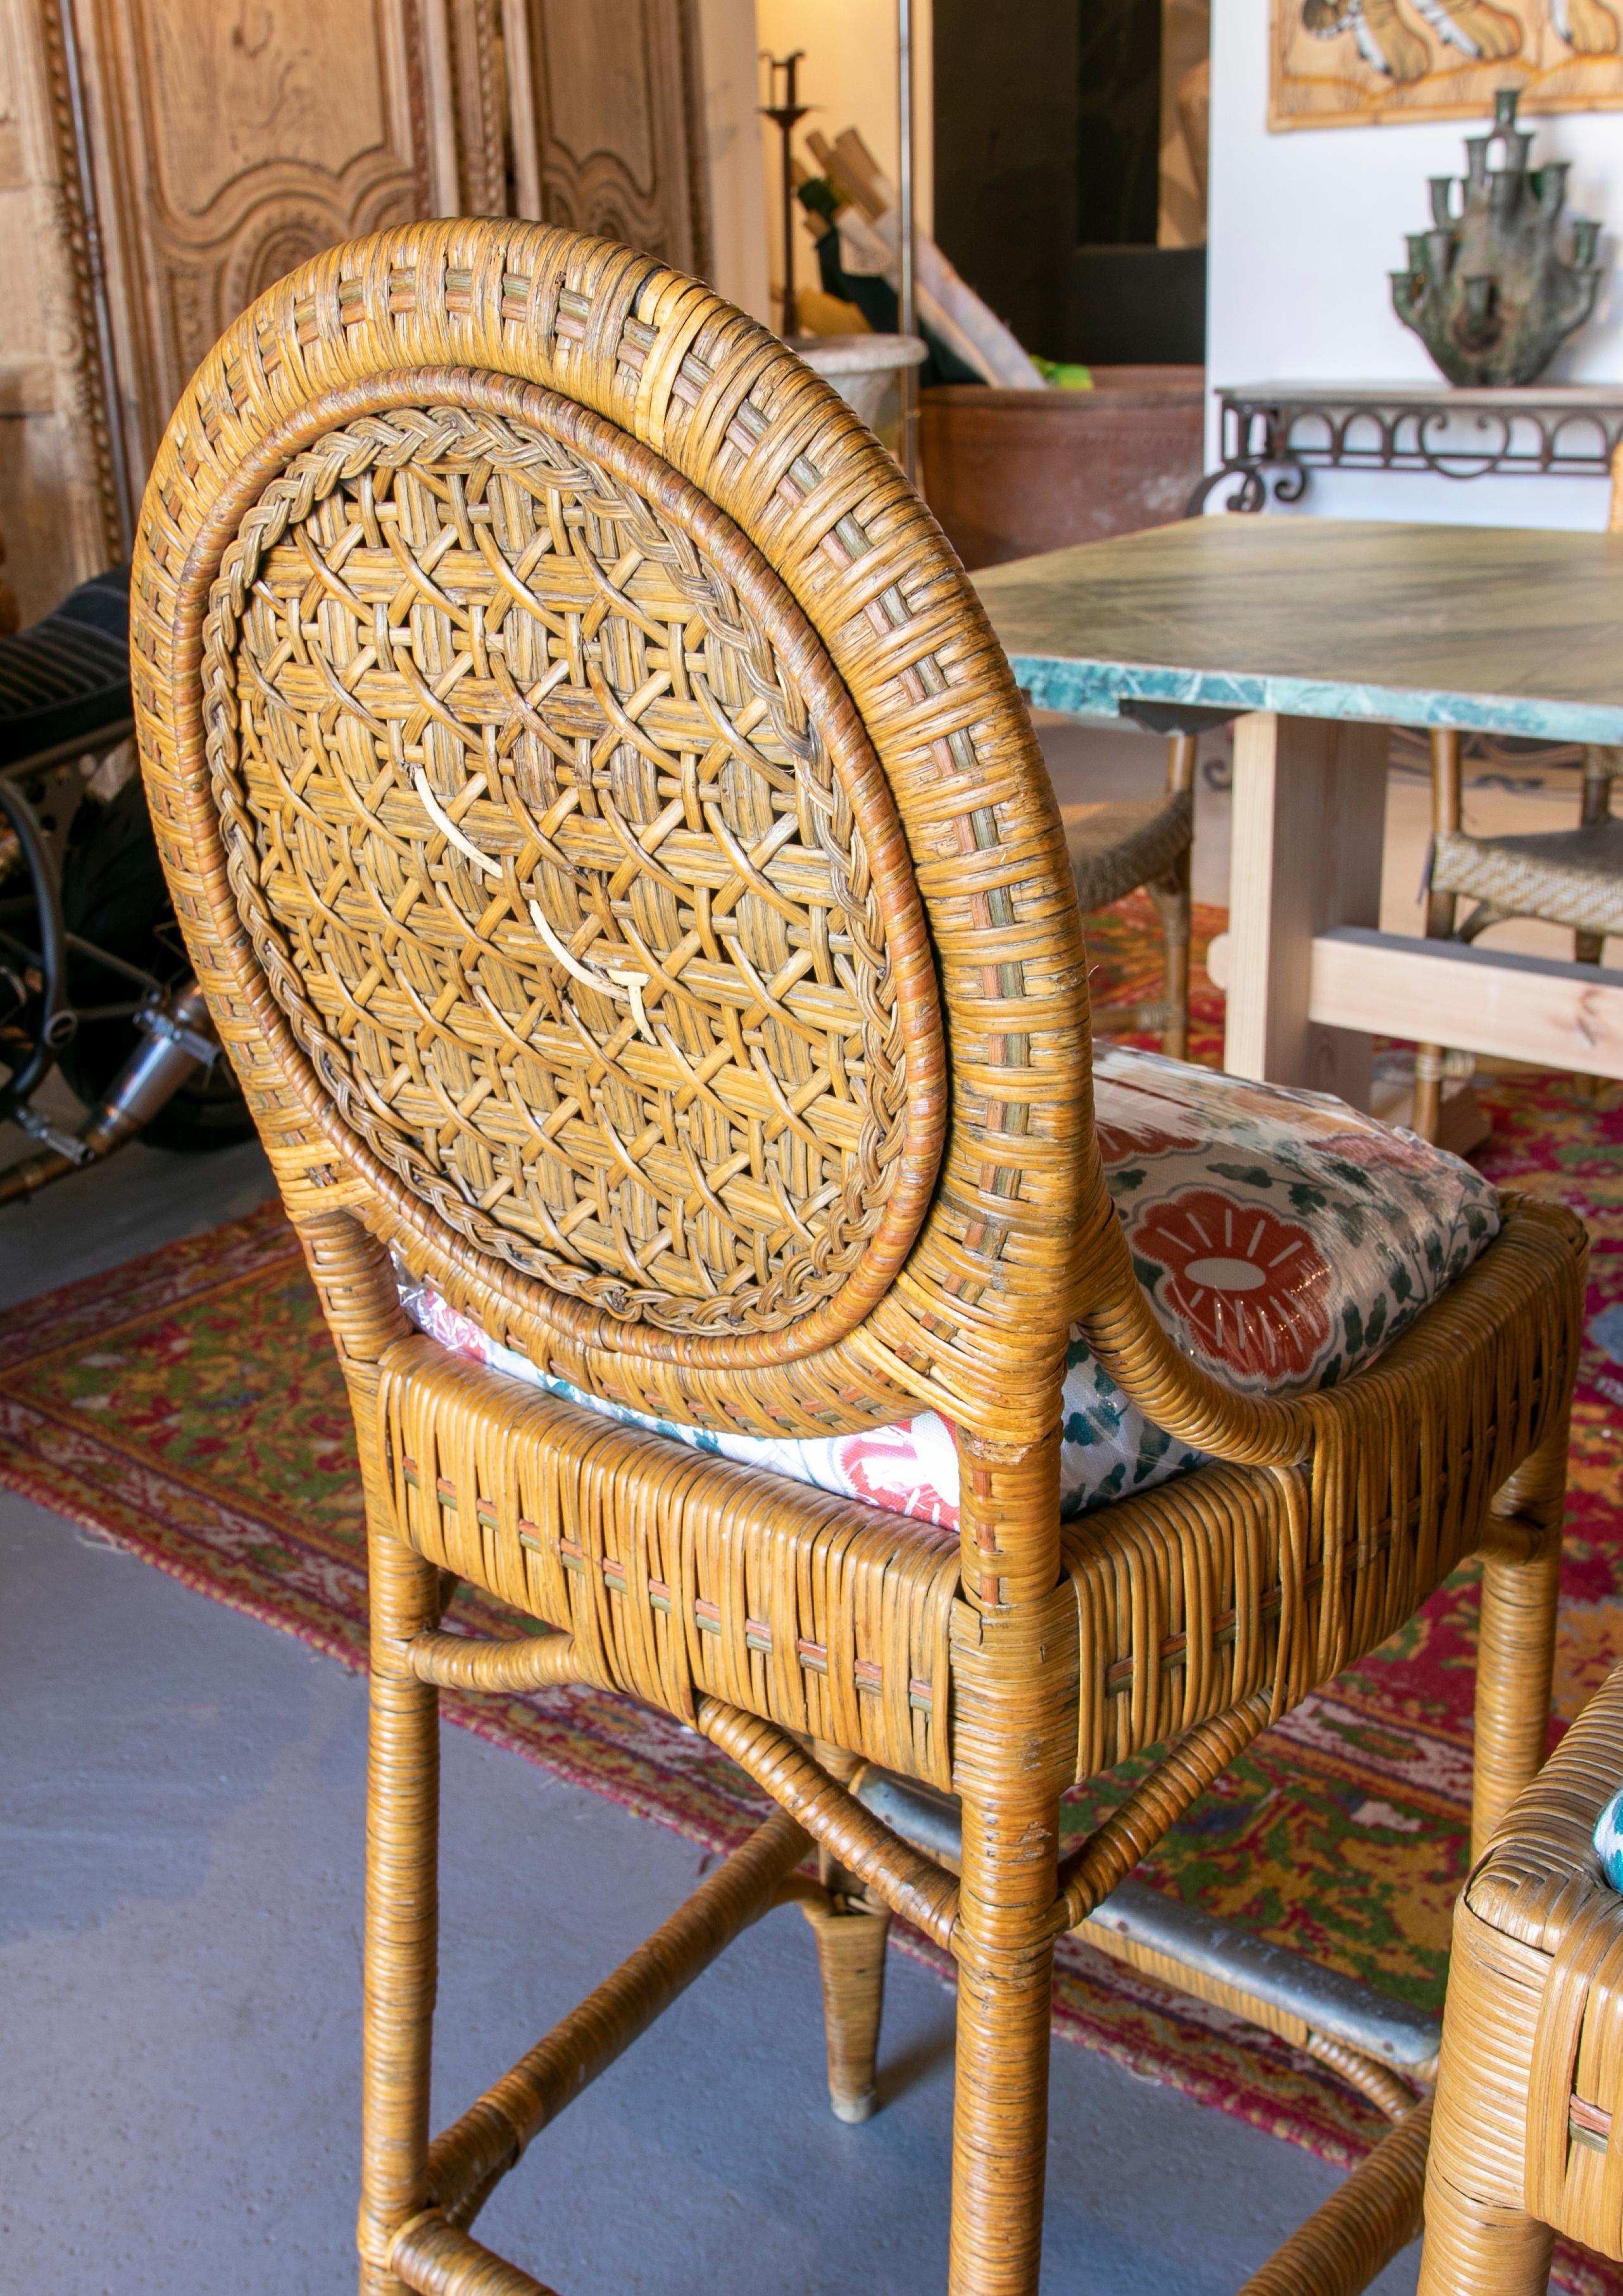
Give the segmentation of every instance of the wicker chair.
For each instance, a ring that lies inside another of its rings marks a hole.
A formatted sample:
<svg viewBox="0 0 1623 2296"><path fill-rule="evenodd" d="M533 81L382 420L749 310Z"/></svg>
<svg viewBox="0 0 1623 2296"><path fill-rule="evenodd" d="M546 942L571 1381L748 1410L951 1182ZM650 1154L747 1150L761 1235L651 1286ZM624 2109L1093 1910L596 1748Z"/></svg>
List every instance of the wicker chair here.
<svg viewBox="0 0 1623 2296"><path fill-rule="evenodd" d="M1184 1356L1149 1310L1105 1186L1093 1126L1084 948L1061 824L1030 725L971 589L899 471L822 380L710 291L627 249L529 224L444 221L332 250L270 290L207 357L173 418L146 492L134 577L134 683L148 789L182 927L301 1237L351 1392L368 1511L373 1615L361 2288L537 2295L467 2227L531 2137L750 1922L788 1898L808 1912L821 1948L834 2103L858 2118L870 2100L885 1922L897 1912L955 1955L960 1970L950 2283L959 2296L1032 2296L1038 2276L1053 1951L1266 1722L1398 1628L1463 1555L1485 1554L1475 1808L1488 1830L1543 1759L1583 1231L1560 1209L1508 1199L1498 1240L1369 1371L1295 1401L1239 1393ZM683 1719L737 1760L778 1810L617 1973L430 2143L438 1686L512 1690L573 1681L631 1694ZM745 1436L821 1436L934 1407L955 1430L962 1512L955 1534L730 1463L523 1387L411 1331L390 1259L587 1398ZM1212 1464L1062 1529L1058 1503L1060 1382L1074 1317L1122 1390ZM1358 2285L1417 2220L1423 2106L1296 2241L1283 2286L1324 2292ZM956 1799L962 1835L950 1862L903 1840L851 1789L879 1772ZM1071 1784L1169 1740L1177 1744L1102 1828L1061 1861L1058 1802ZM551 1630L481 1642L440 1624L456 1578L472 1578Z"/></svg>
<svg viewBox="0 0 1623 2296"><path fill-rule="evenodd" d="M1191 874L1197 736L1180 731L1168 739L1167 791L1162 798L1070 805L1061 808L1068 856L1079 907L1084 915L1110 906L1141 887L1149 892L1158 912L1162 932L1164 979L1160 999L1095 1007L1092 1022L1099 1033L1160 1030L1164 1054L1181 1060L1187 1053L1190 982Z"/></svg>
<svg viewBox="0 0 1623 2296"><path fill-rule="evenodd" d="M1599 965L1607 936L1623 934L1623 823L1611 815L1611 784L1623 770L1623 748L1596 745L1586 750L1579 824L1571 829L1486 837L1469 834L1461 826L1461 735L1455 729L1434 729L1431 738L1433 832L1429 868L1425 929L1427 937L1471 941L1494 924L1525 916L1573 930L1575 961ZM1439 1046L1422 1045L1416 1054L1414 1126L1424 1138L1438 1136L1446 1055ZM1623 444L1612 455L1609 532L1623 535ZM1462 920L1457 914L1461 899L1476 904Z"/></svg>
<svg viewBox="0 0 1623 2296"><path fill-rule="evenodd" d="M1615 2261L1623 2261L1623 2192L1618 2136L1623 2130L1623 1899L1604 1880L1592 1839L1598 1816L1623 1783L1623 1668L1593 1698L1538 1777L1508 1813L1457 1904L1426 2197L1421 2296L1534 2296L1546 2287L1554 2231Z"/></svg>

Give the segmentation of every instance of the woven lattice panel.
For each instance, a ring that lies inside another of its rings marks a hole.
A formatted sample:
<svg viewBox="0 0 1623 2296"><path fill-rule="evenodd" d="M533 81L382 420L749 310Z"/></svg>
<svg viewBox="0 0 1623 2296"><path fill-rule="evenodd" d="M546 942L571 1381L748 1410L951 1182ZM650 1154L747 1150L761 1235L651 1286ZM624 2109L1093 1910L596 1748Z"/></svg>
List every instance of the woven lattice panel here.
<svg viewBox="0 0 1623 2296"><path fill-rule="evenodd" d="M210 757L237 899L274 991L325 1091L386 1165L472 1242L613 1316L695 1333L777 1329L834 1297L881 1233L909 1137L906 1062L889 928L916 898L882 781L861 782L866 744L828 660L762 562L730 530L728 574L701 543L681 481L633 443L583 445L579 412L537 398L536 422L450 406L368 417L319 441L260 496L225 561L205 639Z"/></svg>

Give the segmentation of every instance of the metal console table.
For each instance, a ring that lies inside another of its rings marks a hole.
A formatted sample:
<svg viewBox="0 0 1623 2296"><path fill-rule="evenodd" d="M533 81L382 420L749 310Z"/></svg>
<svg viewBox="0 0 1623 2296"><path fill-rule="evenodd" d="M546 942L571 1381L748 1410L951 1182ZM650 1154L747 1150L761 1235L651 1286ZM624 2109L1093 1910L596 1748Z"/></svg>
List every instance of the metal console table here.
<svg viewBox="0 0 1623 2296"><path fill-rule="evenodd" d="M1608 477L1612 453L1623 439L1623 384L1463 388L1439 385L1270 383L1224 387L1220 391L1222 466L1204 476L1189 498L1186 516L1199 516L1211 494L1232 480L1236 488L1223 506L1238 512L1260 512L1269 497L1292 504L1306 495L1313 469L1425 471L1460 480L1504 473Z"/></svg>

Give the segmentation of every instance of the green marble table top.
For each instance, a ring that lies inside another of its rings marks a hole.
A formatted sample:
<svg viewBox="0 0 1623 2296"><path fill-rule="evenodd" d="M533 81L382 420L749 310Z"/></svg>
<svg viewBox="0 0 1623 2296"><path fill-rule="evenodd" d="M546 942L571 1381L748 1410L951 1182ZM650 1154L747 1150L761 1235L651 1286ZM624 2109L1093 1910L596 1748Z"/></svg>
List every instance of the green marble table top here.
<svg viewBox="0 0 1623 2296"><path fill-rule="evenodd" d="M1078 715L1115 716L1124 698L1293 716L1471 728L1567 742L1623 743L1623 535L1231 514L1205 518L985 569L972 579L1032 706Z"/></svg>

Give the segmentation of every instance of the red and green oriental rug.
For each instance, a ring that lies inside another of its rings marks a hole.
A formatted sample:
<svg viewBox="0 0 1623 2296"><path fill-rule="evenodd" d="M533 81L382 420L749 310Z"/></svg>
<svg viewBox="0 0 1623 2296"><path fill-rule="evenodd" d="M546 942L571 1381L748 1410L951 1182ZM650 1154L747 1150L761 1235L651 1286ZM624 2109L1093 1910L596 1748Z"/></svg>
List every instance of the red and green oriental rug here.
<svg viewBox="0 0 1623 2296"><path fill-rule="evenodd" d="M347 1399L296 1245L278 1207L259 1212L0 1316L0 1481L127 1546L183 1581L358 1668L365 1653L364 1534ZM1155 1853L1143 1877L1411 2003L1441 2005L1452 1904L1466 1867L1475 1599L1469 1571L1443 1589L1402 1635L1265 1734ZM1588 1221L1594 1243L1588 1341L1578 1390L1556 1706L1564 1726L1623 1651L1623 1369L1594 1332L1596 1319L1623 1357L1623 1087L1591 1100L1562 1077L1479 1079L1495 1132L1480 1161L1496 1181L1565 1201ZM1216 2011L1170 1994L1074 1940L1065 1940L1056 1991L1055 2031L1343 2164L1359 2156L1386 2126L1370 2105L1308 2059ZM758 1819L759 1798L726 1759L659 1713L585 1689L504 1699L444 1699L449 1718L712 1849L729 1848ZM1158 959L1148 904L1134 899L1091 923L1096 991L1152 994ZM1557 2283L1586 2296L1623 2296L1623 2275L1570 2251ZM1221 998L1198 972L1193 1056L1215 1062L1220 1047ZM1077 1795L1071 1820L1081 1830L1126 1788L1123 1777ZM463 1588L455 1600L463 1624L476 1629L496 1609ZM912 1939L909 1947L947 1972L942 1956ZM1197 947L1222 919L1205 911Z"/></svg>

